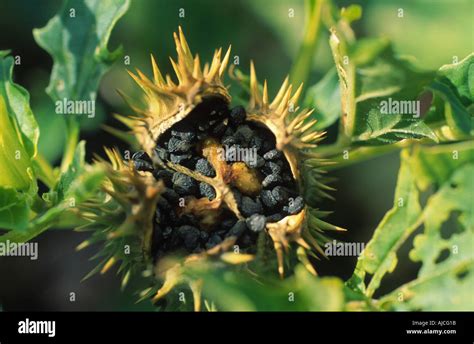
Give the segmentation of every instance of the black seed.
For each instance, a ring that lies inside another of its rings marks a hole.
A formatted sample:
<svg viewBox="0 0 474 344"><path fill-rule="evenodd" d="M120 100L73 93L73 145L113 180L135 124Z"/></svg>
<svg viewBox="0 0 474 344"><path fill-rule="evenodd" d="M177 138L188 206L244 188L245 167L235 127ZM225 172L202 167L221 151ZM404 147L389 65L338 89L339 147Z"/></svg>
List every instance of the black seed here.
<svg viewBox="0 0 474 344"><path fill-rule="evenodd" d="M182 164L187 160L191 159L192 155L190 154L185 154L179 155L175 154L171 154L170 157L171 162L177 164Z"/></svg>
<svg viewBox="0 0 474 344"><path fill-rule="evenodd" d="M274 147L274 143L268 138L263 141L263 142L261 150L262 153L267 152L273 149Z"/></svg>
<svg viewBox="0 0 474 344"><path fill-rule="evenodd" d="M194 179L184 174L178 172L174 173L172 180L174 190L180 195L188 195L195 194L197 191L197 185Z"/></svg>
<svg viewBox="0 0 474 344"><path fill-rule="evenodd" d="M247 227L246 222L243 220L239 220L241 221L237 221L233 227L227 232L226 237L234 236L234 237L238 238L246 231Z"/></svg>
<svg viewBox="0 0 474 344"><path fill-rule="evenodd" d="M179 217L177 213L175 211L171 211L171 210L166 214L168 215L168 219L169 223L171 223L175 224L179 221Z"/></svg>
<svg viewBox="0 0 474 344"><path fill-rule="evenodd" d="M165 240L171 237L171 235L173 231L172 227L171 226L167 226L162 232L163 237Z"/></svg>
<svg viewBox="0 0 474 344"><path fill-rule="evenodd" d="M232 135L228 135L230 136L224 136L221 142L223 146L230 146L228 147L235 145L237 143L237 139Z"/></svg>
<svg viewBox="0 0 474 344"><path fill-rule="evenodd" d="M169 155L168 151L164 148L157 146L154 148L154 152L159 159L163 160L167 160L169 159Z"/></svg>
<svg viewBox="0 0 474 344"><path fill-rule="evenodd" d="M172 208L169 202L163 197L159 197L157 201L157 206L162 209L164 214L171 212Z"/></svg>
<svg viewBox="0 0 474 344"><path fill-rule="evenodd" d="M192 251L198 246L200 237L200 230L192 226L186 225L183 226L179 227L178 230L179 235L183 240L184 245L187 250Z"/></svg>
<svg viewBox="0 0 474 344"><path fill-rule="evenodd" d="M195 170L200 173L208 177L215 177L215 171L211 164L209 163L207 159L203 158L200 159L196 161Z"/></svg>
<svg viewBox="0 0 474 344"><path fill-rule="evenodd" d="M280 174L281 172L281 167L280 165L276 163L271 161L266 161L268 162L265 162L262 172L267 175L274 174Z"/></svg>
<svg viewBox="0 0 474 344"><path fill-rule="evenodd" d="M247 247L252 245L253 243L252 237L248 234L245 234L240 238L239 243L242 247Z"/></svg>
<svg viewBox="0 0 474 344"><path fill-rule="evenodd" d="M266 221L269 222L277 222L283 219L283 215L278 213L277 213L266 217Z"/></svg>
<svg viewBox="0 0 474 344"><path fill-rule="evenodd" d="M202 182L199 185L200 192L201 196L206 197L210 200L212 200L216 197L216 193L213 187L209 184Z"/></svg>
<svg viewBox="0 0 474 344"><path fill-rule="evenodd" d="M281 186L275 186L272 191L272 194L275 199L278 203L282 203L287 201L289 197L289 193L287 189Z"/></svg>
<svg viewBox="0 0 474 344"><path fill-rule="evenodd" d="M222 229L227 231L231 229L235 224L237 221L237 219L233 218L227 218L222 221L221 226Z"/></svg>
<svg viewBox="0 0 474 344"><path fill-rule="evenodd" d="M246 112L243 106L235 106L231 111L229 115L229 118L232 125L236 126L242 123L246 118Z"/></svg>
<svg viewBox="0 0 474 344"><path fill-rule="evenodd" d="M242 195L241 193L238 189L234 188L232 190L233 195L238 206L240 209L240 207L242 203Z"/></svg>
<svg viewBox="0 0 474 344"><path fill-rule="evenodd" d="M135 152L132 157L132 160L143 160L148 162L151 163L152 161L148 154L145 151L141 150L136 152Z"/></svg>
<svg viewBox="0 0 474 344"><path fill-rule="evenodd" d="M167 188L163 191L162 196L166 198L169 202L176 203L179 201L179 197L180 197L177 192L170 188Z"/></svg>
<svg viewBox="0 0 474 344"><path fill-rule="evenodd" d="M276 149L272 149L263 155L263 158L266 160L273 160L281 157L281 152Z"/></svg>
<svg viewBox="0 0 474 344"><path fill-rule="evenodd" d="M196 135L191 131L186 132L182 132L174 130L172 130L171 133L171 135L180 139L188 142L192 142L195 139Z"/></svg>
<svg viewBox="0 0 474 344"><path fill-rule="evenodd" d="M207 122L205 122L198 125L198 130L203 131L205 131L209 129L209 123Z"/></svg>
<svg viewBox="0 0 474 344"><path fill-rule="evenodd" d="M194 169L197 162L200 158L201 157L196 156L192 156L190 159L184 160L181 163L181 165L186 167L190 169Z"/></svg>
<svg viewBox="0 0 474 344"><path fill-rule="evenodd" d="M168 142L168 151L171 153L184 153L188 152L192 145L191 143L183 140L181 140L175 137L171 137L169 141Z"/></svg>
<svg viewBox="0 0 474 344"><path fill-rule="evenodd" d="M304 201L302 197L300 196L299 196L294 199L290 199L289 205L284 207L284 210L293 215L299 213L304 207Z"/></svg>
<svg viewBox="0 0 474 344"><path fill-rule="evenodd" d="M208 133L204 132L199 132L197 135L197 139L199 140L203 140L208 137Z"/></svg>
<svg viewBox="0 0 474 344"><path fill-rule="evenodd" d="M228 231L227 231L223 229L218 229L220 230L217 230L213 233L216 234L222 238L225 237L225 236Z"/></svg>
<svg viewBox="0 0 474 344"><path fill-rule="evenodd" d="M294 184L294 180L291 174L291 172L285 172L287 173L282 173L282 178L284 182L289 183L293 185Z"/></svg>
<svg viewBox="0 0 474 344"><path fill-rule="evenodd" d="M276 174L273 174L266 176L262 182L262 186L265 188L270 187L276 186L275 185L280 183L283 181L280 175Z"/></svg>
<svg viewBox="0 0 474 344"><path fill-rule="evenodd" d="M260 137L256 135L254 135L251 139L249 145L250 147L255 148L258 152L262 147L263 143L263 139Z"/></svg>
<svg viewBox="0 0 474 344"><path fill-rule="evenodd" d="M171 185L172 175L173 177L173 172L167 170L159 169L161 170L155 169L153 172L155 179L159 180L163 180L163 181L167 186Z"/></svg>
<svg viewBox="0 0 474 344"><path fill-rule="evenodd" d="M183 214L185 215L180 215L177 219L176 224L180 226L185 225L189 225L197 227L199 227L199 223L198 219L194 216L189 214Z"/></svg>
<svg viewBox="0 0 474 344"><path fill-rule="evenodd" d="M265 216L259 214L255 214L246 219L246 224L249 229L254 232L260 232L264 229L266 224L266 220Z"/></svg>
<svg viewBox="0 0 474 344"><path fill-rule="evenodd" d="M161 223L162 219L162 212L160 208L158 206L155 211L155 219L156 223Z"/></svg>
<svg viewBox="0 0 474 344"><path fill-rule="evenodd" d="M261 199L264 205L268 207L268 208L272 208L276 206L278 202L276 200L272 194L272 191L268 190L262 190L261 194Z"/></svg>
<svg viewBox="0 0 474 344"><path fill-rule="evenodd" d="M142 160L135 160L134 162L134 166L136 170L141 171L148 171L150 172L154 170L153 165L149 162Z"/></svg>
<svg viewBox="0 0 474 344"><path fill-rule="evenodd" d="M215 135L220 136L224 134L227 128L227 125L223 122L221 122L212 128L212 134Z"/></svg>
<svg viewBox="0 0 474 344"><path fill-rule="evenodd" d="M201 242L206 243L209 238L209 236L207 232L203 231L201 231L200 234L200 238Z"/></svg>
<svg viewBox="0 0 474 344"><path fill-rule="evenodd" d="M245 217L248 217L256 213L260 213L263 211L262 207L260 203L251 199L251 198L247 196L243 196L242 199L242 203L240 209L242 213Z"/></svg>
<svg viewBox="0 0 474 344"><path fill-rule="evenodd" d="M222 242L222 240L220 236L216 234L213 234L209 239L207 243L205 244L206 248L206 249L210 249L214 247Z"/></svg>
<svg viewBox="0 0 474 344"><path fill-rule="evenodd" d="M233 128L233 127L228 126L226 129L225 133L223 134L226 136L233 136L235 132Z"/></svg>
<svg viewBox="0 0 474 344"><path fill-rule="evenodd" d="M240 125L237 129L235 133L235 137L242 142L248 143L255 135L255 133L249 126L245 125Z"/></svg>

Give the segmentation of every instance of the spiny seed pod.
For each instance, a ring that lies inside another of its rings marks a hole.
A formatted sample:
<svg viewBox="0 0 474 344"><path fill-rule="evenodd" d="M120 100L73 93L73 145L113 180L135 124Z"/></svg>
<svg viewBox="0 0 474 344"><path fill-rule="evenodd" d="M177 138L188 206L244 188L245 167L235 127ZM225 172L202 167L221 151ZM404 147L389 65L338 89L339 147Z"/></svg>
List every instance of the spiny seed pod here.
<svg viewBox="0 0 474 344"><path fill-rule="evenodd" d="M178 57L177 62L171 61L178 80L177 84L167 75L164 79L152 56L153 81L140 72L130 74L144 92L144 107L137 106L133 100L124 97L135 112L134 117L120 116L121 121L130 127L142 149L134 154L131 160L123 162L116 151L107 151L112 163L108 165L108 180L104 187L107 200L90 201L85 212L96 228L98 222L106 228L99 231L82 247L93 241L103 240L107 242L104 255L108 258L96 270L106 271L116 260L121 260L127 280L132 269L148 271L151 264L153 278L164 283L158 283L141 294L156 301L164 296L178 283L188 282L193 292L196 310L200 305L200 287L204 281L191 280L182 273L183 267L200 261L218 258L230 264L252 263L261 248L257 242L262 235L271 237L272 247L276 253L279 275L284 276L284 251L289 251L291 243L296 243L298 256L311 273L316 273L307 256L318 251L323 254L320 245L328 240L323 231L341 229L320 219L327 214L316 209L321 197L330 196L323 190L331 190L324 183L322 162L314 157L313 150L324 134L314 129L315 120L311 119L312 110L300 110L297 105L302 86L293 93L287 77L274 99L270 103L266 80L261 94L252 62L250 74L250 101L246 110L243 106L230 107L231 99L223 80L230 54L230 46L223 58L221 49L216 50L212 62L201 67L199 57L192 55L180 27L179 33L174 35ZM133 260L121 253L125 236L135 241ZM180 252L182 259L174 259Z"/></svg>

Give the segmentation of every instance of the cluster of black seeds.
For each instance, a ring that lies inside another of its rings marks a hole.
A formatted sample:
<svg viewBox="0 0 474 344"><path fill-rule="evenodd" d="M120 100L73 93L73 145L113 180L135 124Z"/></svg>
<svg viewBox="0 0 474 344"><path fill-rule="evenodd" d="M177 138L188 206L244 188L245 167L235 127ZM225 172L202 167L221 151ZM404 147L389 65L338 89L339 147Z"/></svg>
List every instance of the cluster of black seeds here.
<svg viewBox="0 0 474 344"><path fill-rule="evenodd" d="M247 192L245 185L230 185L240 212L245 219L240 221L231 210L224 208L214 214L202 217L182 211L190 197L194 199L206 198L212 201L216 196L216 192L210 184L200 182L185 174L173 171L162 166L154 166L150 157L143 151L136 152L132 158L136 170L151 172L157 180L162 180L166 187L157 204L154 226L152 253L154 260L171 251L185 250L191 253L196 253L212 248L231 236L236 237L240 249L245 252L252 252L259 232L263 231L267 222L277 222L287 216L299 213L304 207L303 197L299 196L297 183L292 176L289 164L283 154L275 148L275 138L269 130L253 122L247 121L245 109L240 106L229 109L226 103L218 98L209 98L199 105L183 120L161 135L154 152L159 160L179 164L210 178L216 177L216 171L209 161L202 155L202 144L204 140L211 138L221 146L228 154L243 148L252 150L256 155L242 161L234 161L226 160L226 164L244 163L260 185L258 192Z"/></svg>

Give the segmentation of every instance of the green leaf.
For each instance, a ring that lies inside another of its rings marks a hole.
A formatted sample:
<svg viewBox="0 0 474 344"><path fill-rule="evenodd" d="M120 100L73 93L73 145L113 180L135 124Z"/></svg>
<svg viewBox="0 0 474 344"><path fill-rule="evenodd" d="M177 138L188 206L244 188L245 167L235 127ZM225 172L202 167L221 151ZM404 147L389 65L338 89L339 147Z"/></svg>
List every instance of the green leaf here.
<svg viewBox="0 0 474 344"><path fill-rule="evenodd" d="M441 310L474 310L474 302L472 292L474 285L474 253L472 246L474 239L474 204L472 200L472 191L474 187L474 164L470 163L457 170L435 195L430 198L423 212L424 232L416 236L414 240L414 247L410 254L411 259L422 263L417 279L404 285L385 297L381 301L385 307L400 310L415 310L420 309L432 311ZM455 211L460 216L449 225L455 227L450 230L447 238L443 237L441 231L442 226Z"/></svg>
<svg viewBox="0 0 474 344"><path fill-rule="evenodd" d="M443 184L455 171L466 163L474 161L474 141L460 142L462 143L438 145L430 147L414 146L409 162L411 170L416 172L416 182L418 187L421 191L425 191L432 185L439 189Z"/></svg>
<svg viewBox="0 0 474 344"><path fill-rule="evenodd" d="M379 225L376 229L373 236L365 248L363 253L359 258L355 270L354 275L348 283L351 288L364 292L370 298L379 286L382 279L387 272L392 272L397 264L397 258L396 253L399 248L416 227L417 222L421 213L421 207L419 203L419 194L417 189L412 171L410 170L408 152L402 151L401 159L402 160L398 178L393 207L384 217ZM367 272L373 275L367 288L363 283Z"/></svg>
<svg viewBox="0 0 474 344"><path fill-rule="evenodd" d="M474 53L472 53L465 58L457 63L443 66L439 69L439 74L446 77L451 83L454 87L457 93L460 97L463 104L468 108L474 101Z"/></svg>
<svg viewBox="0 0 474 344"><path fill-rule="evenodd" d="M451 130L451 139L462 138L472 134L473 129L472 127L474 112L474 54L471 54L458 63L442 66L438 72L438 76L427 88L435 94L442 102L438 102L435 107L435 114L431 113L430 117L445 119Z"/></svg>
<svg viewBox="0 0 474 344"><path fill-rule="evenodd" d="M12 81L13 63L13 58L7 55L8 51L0 51L0 158L2 162L0 166L0 186L20 190L32 190L34 175L32 160L36 156L39 131L38 126L29 105L29 95L26 90Z"/></svg>
<svg viewBox="0 0 474 344"><path fill-rule="evenodd" d="M0 170L0 186L23 191L29 189L32 183L33 175L31 159L23 143L15 118L10 117L3 97L0 95L0 157L1 161Z"/></svg>
<svg viewBox="0 0 474 344"><path fill-rule="evenodd" d="M64 200L56 204L43 213L39 215L28 223L26 230L22 231L12 231L0 236L0 242L4 242L8 240L12 242L25 242L39 235L59 222L61 216L65 215L69 210L73 209L83 202L94 196L105 178L105 171L102 165L95 165L93 166L87 166L82 174L75 179L70 185L66 196ZM74 203L70 202L74 199Z"/></svg>
<svg viewBox="0 0 474 344"><path fill-rule="evenodd" d="M13 189L0 187L0 228L5 229L23 230L27 227L30 208L25 194L17 191Z"/></svg>
<svg viewBox="0 0 474 344"><path fill-rule="evenodd" d="M346 8L342 8L341 11L341 17L349 23L360 19L362 15L362 7L359 5L350 5Z"/></svg>
<svg viewBox="0 0 474 344"><path fill-rule="evenodd" d="M193 271L188 272L195 278L204 278L203 293L205 298L213 301L219 311L277 311L282 310L305 311L335 311L344 309L344 300L343 283L339 278L327 277L322 278L313 276L302 266L297 265L294 275L284 280L280 280L271 278L267 279L263 278L257 281L253 275L241 270L230 268L221 269L196 267Z"/></svg>
<svg viewBox="0 0 474 344"><path fill-rule="evenodd" d="M413 249L410 253L411 260L420 261L422 265L417 278L409 282L380 299L377 304L383 309L412 310L466 310L474 308L474 303L468 295L472 295L474 267L474 258L472 247L474 240L474 205L472 201L472 191L474 187L474 142L469 142L429 147L418 146L414 148L410 154L408 150L402 150L402 160L393 208L385 216L359 259L353 276L347 283L348 287L371 298L378 288L385 274L394 270L398 262L397 258L398 250L408 239L413 232L423 225L424 232L415 236ZM420 190L427 190L430 185L435 191L428 199L424 209L419 205ZM368 273L372 275L366 287L365 281ZM449 254L448 258L442 261L443 254ZM448 296L446 290L451 290Z"/></svg>
<svg viewBox="0 0 474 344"><path fill-rule="evenodd" d="M437 142L436 134L420 119L421 110L415 111L418 103L412 103L415 107L411 109L413 113L406 114L395 111L391 108L384 109L387 103L400 105L404 102L412 102L417 101L425 87L434 78L434 73L421 71L413 67L408 59L397 57L388 41L381 39L368 39L349 44L337 30L333 28L330 42L341 85L342 111L343 115L342 122L343 133L356 144L371 145L395 143L403 139L412 138L416 139L427 138Z"/></svg>
<svg viewBox="0 0 474 344"><path fill-rule="evenodd" d="M13 63L13 58L7 56L8 52L0 50L0 171L0 228L11 230L24 230L28 224L30 207L37 188L35 177L33 160L37 152L37 145L39 133L37 124L29 105L29 95L26 90L12 81Z"/></svg>
<svg viewBox="0 0 474 344"><path fill-rule="evenodd" d="M7 56L9 52L7 51L0 51L0 95L4 100L8 114L18 126L23 144L31 159L36 155L39 135L39 131L38 126L29 104L29 94L27 90L12 81L13 65L13 57Z"/></svg>
<svg viewBox="0 0 474 344"><path fill-rule="evenodd" d="M325 129L334 123L341 115L340 90L338 77L335 69L331 69L319 82L308 89L304 103L306 107L314 108L315 110L313 117L318 120L315 126L318 129Z"/></svg>
<svg viewBox="0 0 474 344"><path fill-rule="evenodd" d="M101 77L122 52L120 47L113 52L108 52L107 45L112 30L116 23L125 13L129 6L129 0L66 0L62 8L56 16L52 18L44 28L33 30L35 41L53 57L54 63L49 86L46 91L54 101L66 99L77 100L95 100L99 81Z"/></svg>

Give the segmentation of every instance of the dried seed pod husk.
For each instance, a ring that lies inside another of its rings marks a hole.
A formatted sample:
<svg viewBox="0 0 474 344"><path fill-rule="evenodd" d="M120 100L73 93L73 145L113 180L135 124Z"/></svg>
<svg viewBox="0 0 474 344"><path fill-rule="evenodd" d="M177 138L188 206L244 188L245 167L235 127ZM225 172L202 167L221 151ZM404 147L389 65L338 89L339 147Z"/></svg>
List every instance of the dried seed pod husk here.
<svg viewBox="0 0 474 344"><path fill-rule="evenodd" d="M224 144L214 136L223 135L224 130L215 130L219 134L203 136L197 144L183 144L178 140L196 136L194 132L179 134L173 141L173 152L182 152L185 156L174 160L164 157L171 153L160 145L166 144L177 126L188 121L206 105L206 111L197 121L205 130L211 125L213 106L228 109L232 99L223 81L230 55L230 46L223 57L221 49L216 50L212 62L201 67L198 55L193 56L180 28L174 36L178 58L171 61L177 80L176 84L169 75L164 78L152 56L153 76L152 80L139 71L130 74L143 91L142 105L124 95L135 114L131 116L119 116L120 120L129 126L143 150L151 158L148 162L124 161L115 150L107 150L110 162L99 161L107 166L108 177L103 187L104 199L91 200L82 210L92 222L81 229L98 227L91 239L80 247L102 240L106 242L102 253L106 258L95 271L105 272L115 263L120 261L125 284L135 270L145 272L155 281L154 286L141 292L142 298L150 298L155 302L163 298L178 284L189 284L194 296L195 311L200 309L202 284L206 281L194 279L185 273L188 267L206 262L218 262L230 265L254 263L261 245L254 241L249 252L234 252L238 237L230 236L209 248L196 253L182 255L170 251L157 259L152 247L157 206L169 186L165 182L154 177L154 170L165 171L206 186L214 190L212 199L191 194L184 196L185 204L176 213L178 217L191 216L198 224L200 232L212 233L221 223L223 214L230 214L238 222L244 222L248 217L241 207L241 199L258 198L253 208L263 208L258 199L260 192L270 183L256 167L250 167L244 162L227 162L218 155ZM266 80L261 93L253 63L250 65L250 100L244 117L240 107L234 117L223 125L244 126L238 129L251 140L252 134L246 126L252 126L268 135L274 144L267 160L283 155L281 162L288 170L295 188L292 192L304 197L304 203L267 221L263 215L259 215L255 230L269 238L276 255L279 276L284 277L285 252L296 248L298 258L311 273L317 274L307 255L324 255L321 245L330 240L324 232L343 230L324 221L326 213L317 209L320 199L329 196L330 187L326 186L324 165L328 163L317 159L314 152L324 133L315 130L312 110L299 108L297 103L302 91L302 84L294 91L286 78L273 100L269 100ZM207 161L202 167L210 170L203 174L180 161L189 159L187 155ZM132 256L122 255L124 238L134 243ZM198 157L187 152L191 147L200 153ZM283 167L275 163L276 172ZM159 146L163 153L156 153Z"/></svg>

